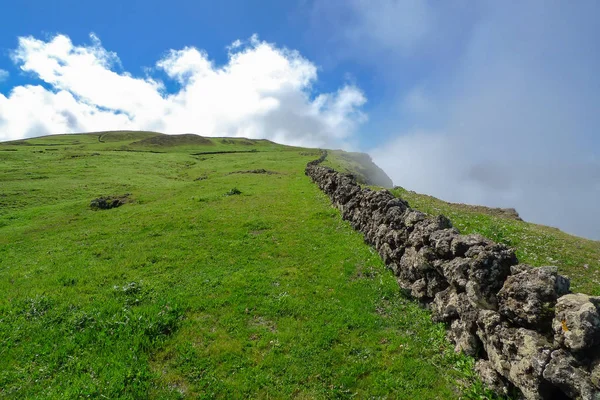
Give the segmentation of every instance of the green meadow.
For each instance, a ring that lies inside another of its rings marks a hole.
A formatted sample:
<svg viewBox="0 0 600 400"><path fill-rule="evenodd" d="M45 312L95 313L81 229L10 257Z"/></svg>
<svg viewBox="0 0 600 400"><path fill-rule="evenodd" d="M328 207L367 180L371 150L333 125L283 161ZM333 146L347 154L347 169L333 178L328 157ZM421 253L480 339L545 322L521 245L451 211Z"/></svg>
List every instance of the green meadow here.
<svg viewBox="0 0 600 400"><path fill-rule="evenodd" d="M116 398L197 399L340 399L359 398L396 399L491 398L472 374L472 359L454 353L442 325L431 323L428 312L400 294L394 278L379 259L303 172L307 162L320 156L318 150L284 146L263 140L174 137L145 132L114 132L52 136L0 144L0 398L26 399ZM463 232L478 232L516 247L524 261L542 265L551 256L572 279L576 288L598 294L596 281L600 250L598 242L583 241L550 229L463 210L439 201L396 189L414 207L430 213L445 212ZM119 196L126 204L109 210L92 210L89 202L101 196Z"/></svg>

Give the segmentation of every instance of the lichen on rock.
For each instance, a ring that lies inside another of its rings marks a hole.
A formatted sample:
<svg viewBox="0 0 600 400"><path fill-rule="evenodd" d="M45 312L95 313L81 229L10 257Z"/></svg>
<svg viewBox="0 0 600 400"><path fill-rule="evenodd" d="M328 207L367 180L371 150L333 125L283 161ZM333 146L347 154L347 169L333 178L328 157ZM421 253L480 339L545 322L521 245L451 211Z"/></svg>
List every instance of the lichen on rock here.
<svg viewBox="0 0 600 400"><path fill-rule="evenodd" d="M554 331L555 341L559 344L573 351L581 351L592 347L600 343L600 297L594 297L583 294L568 294L558 299L556 306L555 316L552 325Z"/></svg>

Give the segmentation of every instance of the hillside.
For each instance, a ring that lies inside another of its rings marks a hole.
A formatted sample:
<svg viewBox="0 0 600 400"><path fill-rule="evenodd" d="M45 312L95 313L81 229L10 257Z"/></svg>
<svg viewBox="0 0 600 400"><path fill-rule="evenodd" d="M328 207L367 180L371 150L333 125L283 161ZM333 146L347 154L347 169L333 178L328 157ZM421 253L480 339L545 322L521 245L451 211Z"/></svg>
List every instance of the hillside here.
<svg viewBox="0 0 600 400"><path fill-rule="evenodd" d="M455 226L464 234L478 233L497 242L505 244L515 249L520 262L534 266L556 265L561 273L571 278L571 289L575 292L587 293L596 296L600 295L600 241L594 241L570 235L554 228L522 221L509 214L498 213L497 209L483 209L476 206L448 203L429 196L419 194L397 187L392 191L398 196L408 200L413 207L433 215L442 214L450 218Z"/></svg>
<svg viewBox="0 0 600 400"><path fill-rule="evenodd" d="M424 398L480 398L488 395L474 378L471 358L454 354L441 324L431 323L429 313L399 294L397 283L376 254L329 203L329 199L303 174L306 163L318 157L320 151L279 145L265 140L199 137L194 135L168 136L150 132L103 132L86 134L52 136L0 144L0 396L10 398L75 398L83 396L117 398ZM515 246L520 259L539 266L549 257L573 280L575 289L596 294L600 244L563 234L556 230L463 208L396 188L393 192L407 199L413 207L432 214L445 213L461 231L480 233ZM363 171L370 169L352 156L334 152L327 162L351 170L359 164ZM117 208L96 211L89 206L92 199L112 196L125 203Z"/></svg>
<svg viewBox="0 0 600 400"><path fill-rule="evenodd" d="M375 254L329 204L328 200L304 174L305 163L319 156L319 151L283 146L267 141L220 138L169 138L155 133L115 132L53 136L0 144L0 398L73 398L86 397L131 398L343 398L376 396L402 398L456 398L462 393L483 393L471 374L470 359L453 354L441 325L431 323L427 312L400 295L395 281ZM91 210L90 201L102 196L118 196L125 204L109 210Z"/></svg>
<svg viewBox="0 0 600 400"><path fill-rule="evenodd" d="M534 266L554 265L558 267L560 273L570 277L572 291L587 293L595 296L600 295L600 241L594 241L567 234L558 229L523 221L513 209L501 209L445 202L434 197L413 192L398 186L391 190L393 194L407 201L411 207L433 216L440 215L447 216L461 233L466 234L478 233L499 243L503 243L515 249L520 262ZM339 171L355 173L356 167L348 163L346 159L333 152L325 163Z"/></svg>
<svg viewBox="0 0 600 400"><path fill-rule="evenodd" d="M352 173L360 184L372 185L390 189L394 185L390 177L378 166L374 163L369 155L365 153L347 152L337 150L328 152L328 158L324 164L334 166L336 170Z"/></svg>

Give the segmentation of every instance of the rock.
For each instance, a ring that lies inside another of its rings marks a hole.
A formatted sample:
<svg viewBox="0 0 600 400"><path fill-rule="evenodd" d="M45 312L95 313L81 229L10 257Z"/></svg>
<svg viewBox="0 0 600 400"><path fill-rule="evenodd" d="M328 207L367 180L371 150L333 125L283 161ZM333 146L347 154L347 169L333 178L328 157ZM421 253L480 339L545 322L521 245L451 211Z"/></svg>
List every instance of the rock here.
<svg viewBox="0 0 600 400"><path fill-rule="evenodd" d="M469 273L469 280L465 287L469 300L475 306L484 309L497 310L497 300L496 296L510 272L510 266L518 263L514 252L501 245L491 245L486 250L479 252L473 260ZM465 255L469 254L468 250Z"/></svg>
<svg viewBox="0 0 600 400"><path fill-rule="evenodd" d="M426 295L427 293L427 300L430 301L436 296L436 294L448 288L448 283L436 270L432 270L425 273L427 284Z"/></svg>
<svg viewBox="0 0 600 400"><path fill-rule="evenodd" d="M384 223L386 224L392 229L400 229L403 225L403 220L402 216L406 208L404 205L391 207L385 212Z"/></svg>
<svg viewBox="0 0 600 400"><path fill-rule="evenodd" d="M329 174L326 179L322 180L320 184L322 190L329 195L333 193L337 188L337 182L332 174Z"/></svg>
<svg viewBox="0 0 600 400"><path fill-rule="evenodd" d="M413 247L408 247L405 251L400 261L400 277L405 281L411 284L424 277L424 272L433 268L423 253L418 251Z"/></svg>
<svg viewBox="0 0 600 400"><path fill-rule="evenodd" d="M432 264L435 257L434 251L429 247L423 247L417 251L414 247L408 247L404 252L400 259L399 263L395 263L398 268L398 284L405 290L409 291L412 296L422 301L431 301L438 292L444 290L448 285L447 281L436 271Z"/></svg>
<svg viewBox="0 0 600 400"><path fill-rule="evenodd" d="M522 272L529 271L536 268L526 264L518 264L510 267L511 275L515 275L520 273Z"/></svg>
<svg viewBox="0 0 600 400"><path fill-rule="evenodd" d="M369 201L368 204L368 208L372 211L383 211L386 209L386 205L391 201L395 202L396 198L387 190L381 190L377 191L370 191L368 197Z"/></svg>
<svg viewBox="0 0 600 400"><path fill-rule="evenodd" d="M465 292L456 294L455 304L459 319L452 322L450 329L451 334L450 337L454 342L456 351L462 351L471 356L477 355L482 346L481 342L477 336L477 322L479 311L471 305Z"/></svg>
<svg viewBox="0 0 600 400"><path fill-rule="evenodd" d="M351 201L356 194L360 191L360 187L354 183L348 180L341 182L337 188L333 196L333 200L336 205L341 208L346 204Z"/></svg>
<svg viewBox="0 0 600 400"><path fill-rule="evenodd" d="M426 279L422 278L417 280L411 285L411 296L417 299L423 299L427 297L427 283Z"/></svg>
<svg viewBox="0 0 600 400"><path fill-rule="evenodd" d="M544 369L543 377L561 390L565 394L571 398L575 398L589 400L600 400L600 390L592 384L590 373L583 369L579 363L574 357L563 350L559 349L552 352L550 361Z"/></svg>
<svg viewBox="0 0 600 400"><path fill-rule="evenodd" d="M513 384L520 389L526 399L535 400L548 398L552 392L552 387L543 377L543 372L550 359L551 345L546 338L534 331L523 328L513 328L503 321L499 313L489 310L484 310L479 313L477 324L477 335L480 339L493 369L506 378Z"/></svg>
<svg viewBox="0 0 600 400"><path fill-rule="evenodd" d="M499 312L504 316L519 326L535 329L539 332L550 332L554 313L554 309L557 298L569 292L569 280L559 275L556 267L522 268L511 268L512 272L522 271L508 277L498 295Z"/></svg>
<svg viewBox="0 0 600 400"><path fill-rule="evenodd" d="M355 210L356 212L360 201L359 195L360 191L358 191L348 202L341 206L340 205L340 210L342 214L342 219L352 222L354 218Z"/></svg>
<svg viewBox="0 0 600 400"><path fill-rule="evenodd" d="M392 248L398 249L402 249L402 253L403 252L405 248L406 236L403 231L395 230L391 230L387 233L385 241L391 245L393 244ZM397 261L400 261L400 258L398 258ZM401 253L400 256L402 255Z"/></svg>
<svg viewBox="0 0 600 400"><path fill-rule="evenodd" d="M596 360L598 361L594 364L592 364L590 380L595 387L596 389L600 389L600 360Z"/></svg>
<svg viewBox="0 0 600 400"><path fill-rule="evenodd" d="M390 228L386 224L382 224L375 229L373 241L375 249L379 251L384 244L388 244L388 246L395 246L394 242L389 242L388 239L392 237L387 235L390 233Z"/></svg>
<svg viewBox="0 0 600 400"><path fill-rule="evenodd" d="M447 218L440 215L434 219L430 218L417 222L414 226L412 231L409 236L408 245L419 248L429 244L430 235L437 231L445 229L451 228L451 223Z"/></svg>
<svg viewBox="0 0 600 400"><path fill-rule="evenodd" d="M435 296L431 305L432 319L436 322L450 322L459 317L458 312L458 296L455 290L449 287L445 290L438 292Z"/></svg>
<svg viewBox="0 0 600 400"><path fill-rule="evenodd" d="M468 280L468 276L473 260L458 257L447 262L442 264L440 269L443 275L450 284L457 289L464 292Z"/></svg>
<svg viewBox="0 0 600 400"><path fill-rule="evenodd" d="M466 297L466 293L458 293L452 288L448 288L436 294L431 306L433 321L450 323L448 335L448 339L455 344L455 351L462 352L472 356L476 355L482 345L476 335L476 330L477 310L472 307Z"/></svg>
<svg viewBox="0 0 600 400"><path fill-rule="evenodd" d="M476 324L479 314L479 310L472 305L468 298L467 293L458 293L457 298L457 310L460 318L465 321L469 321L471 323ZM476 333L476 327L477 326L473 325L473 333Z"/></svg>
<svg viewBox="0 0 600 400"><path fill-rule="evenodd" d="M510 383L503 377L495 371L489 361L480 359L476 361L474 368L484 384L488 387L487 388L500 395L508 395L510 387Z"/></svg>
<svg viewBox="0 0 600 400"><path fill-rule="evenodd" d="M258 169L248 170L243 170L231 172L227 175L240 174L261 174L272 175L279 174L278 172L274 171L267 170L262 168Z"/></svg>
<svg viewBox="0 0 600 400"><path fill-rule="evenodd" d="M126 194L122 196L102 197L94 199L90 202L90 208L93 210L105 210L115 208L127 203L129 199L130 194Z"/></svg>
<svg viewBox="0 0 600 400"><path fill-rule="evenodd" d="M394 276L398 277L400 273L400 269L397 263L396 262L392 262L386 266L393 272Z"/></svg>
<svg viewBox="0 0 600 400"><path fill-rule="evenodd" d="M432 317L436 322L449 322L454 319L458 318L475 323L478 316L478 310L472 306L464 292L458 293L456 291L453 287L449 287L444 290L437 293L431 305Z"/></svg>
<svg viewBox="0 0 600 400"><path fill-rule="evenodd" d="M384 212L387 214L388 213L393 209L398 209L402 211L403 213L408 207L408 203L401 199L399 198L395 197L390 200L389 200L384 208Z"/></svg>
<svg viewBox="0 0 600 400"><path fill-rule="evenodd" d="M403 215L404 223L405 226L411 228L419 222L423 221L427 218L425 214L419 211L418 211L411 209L407 209Z"/></svg>
<svg viewBox="0 0 600 400"><path fill-rule="evenodd" d="M448 334L448 339L455 344L455 352L463 352L470 356L475 356L478 352L481 346L481 343L475 333L476 329L476 325L474 323L460 319L457 319L452 321Z"/></svg>
<svg viewBox="0 0 600 400"><path fill-rule="evenodd" d="M485 246L491 244L491 241L478 234L472 234L470 235L459 235L452 240L451 247L451 251L453 256L457 257L461 257L465 256L468 250L473 247L479 247L483 249Z"/></svg>
<svg viewBox="0 0 600 400"><path fill-rule="evenodd" d="M568 294L559 298L555 310L555 317L552 324L555 340L558 344L574 351L581 351L592 347L600 342L600 315L599 311L600 301L600 297L593 297L583 294Z"/></svg>
<svg viewBox="0 0 600 400"><path fill-rule="evenodd" d="M442 229L432 233L429 238L429 242L432 247L436 251L439 256L445 259L449 259L453 257L452 250L452 243L459 235L458 231L454 228L450 228L446 229Z"/></svg>
<svg viewBox="0 0 600 400"><path fill-rule="evenodd" d="M386 266L390 264L392 261L392 257L393 251L389 244L388 243L384 243L380 246L378 251L383 261Z"/></svg>

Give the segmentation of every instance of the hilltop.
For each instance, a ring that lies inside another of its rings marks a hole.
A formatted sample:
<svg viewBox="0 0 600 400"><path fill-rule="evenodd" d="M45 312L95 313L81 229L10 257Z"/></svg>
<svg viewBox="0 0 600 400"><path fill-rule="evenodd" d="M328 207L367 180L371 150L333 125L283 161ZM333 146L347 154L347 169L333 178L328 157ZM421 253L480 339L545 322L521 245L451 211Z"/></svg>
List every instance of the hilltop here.
<svg viewBox="0 0 600 400"><path fill-rule="evenodd" d="M0 144L0 333L0 395L11 398L64 397L155 398L349 398L353 397L438 398L489 396L472 374L472 358L455 354L445 338L444 326L430 322L429 313L400 294L395 280L372 249L330 205L326 196L303 174L306 163L320 156L319 150L285 146L265 140L203 137L191 134L172 136L151 132L102 132L44 137ZM535 266L551 262L572 278L574 288L592 294L599 294L600 242L588 241L481 209L468 209L396 188L391 191L410 201L411 206L431 214L445 213L463 233L477 232L515 247L519 257ZM365 156L331 151L327 164L355 173L365 185L392 186L388 177ZM119 208L95 210L89 204L98 198L122 198Z"/></svg>

